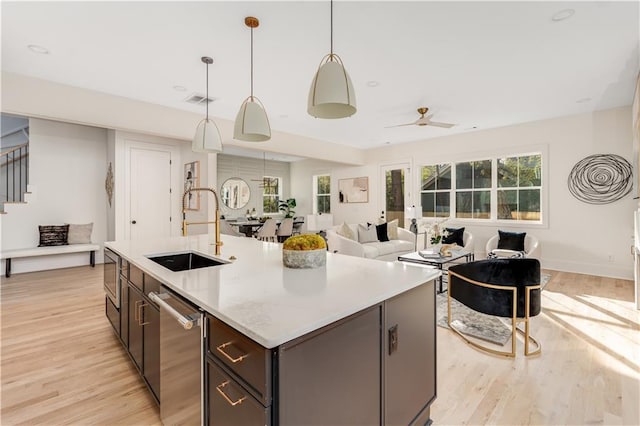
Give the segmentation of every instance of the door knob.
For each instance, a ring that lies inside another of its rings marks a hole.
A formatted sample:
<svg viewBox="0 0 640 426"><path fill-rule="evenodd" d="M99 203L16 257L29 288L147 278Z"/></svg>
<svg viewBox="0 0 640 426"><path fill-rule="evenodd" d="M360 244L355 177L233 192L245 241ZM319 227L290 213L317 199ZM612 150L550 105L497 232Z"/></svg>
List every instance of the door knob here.
<svg viewBox="0 0 640 426"><path fill-rule="evenodd" d="M135 224L138 222L136 220L132 220L131 223L131 224Z"/></svg>

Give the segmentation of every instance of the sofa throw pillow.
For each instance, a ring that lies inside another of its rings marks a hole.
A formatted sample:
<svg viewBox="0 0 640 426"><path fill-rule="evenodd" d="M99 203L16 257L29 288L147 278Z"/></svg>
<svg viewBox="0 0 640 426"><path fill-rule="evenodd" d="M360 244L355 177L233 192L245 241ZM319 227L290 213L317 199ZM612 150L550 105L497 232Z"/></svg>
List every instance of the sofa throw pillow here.
<svg viewBox="0 0 640 426"><path fill-rule="evenodd" d="M378 242L376 229L375 225L366 225L358 224L358 243Z"/></svg>
<svg viewBox="0 0 640 426"><path fill-rule="evenodd" d="M520 233L503 231L499 230L498 229L499 237L497 248L500 249L519 251L525 251L524 244L525 240L526 232Z"/></svg>
<svg viewBox="0 0 640 426"><path fill-rule="evenodd" d="M387 233L389 240L397 240L398 238L398 219L395 219L387 223Z"/></svg>
<svg viewBox="0 0 640 426"><path fill-rule="evenodd" d="M460 228L446 228L448 235L444 237L442 243L445 244L452 244L454 243L461 247L465 246L463 238L465 229L464 227Z"/></svg>
<svg viewBox="0 0 640 426"><path fill-rule="evenodd" d="M93 223L89 223L87 224L69 224L68 239L68 244L91 244L91 238Z"/></svg>
<svg viewBox="0 0 640 426"><path fill-rule="evenodd" d="M69 243L67 241L68 237L69 225L38 225L40 237L39 238L39 247L46 246L55 246L66 245Z"/></svg>
<svg viewBox="0 0 640 426"><path fill-rule="evenodd" d="M351 228L345 223L344 223L336 229L336 233L339 235L349 239L352 240L356 241L357 240Z"/></svg>
<svg viewBox="0 0 640 426"><path fill-rule="evenodd" d="M382 242L389 241L388 232L388 227L387 223L382 223L384 224L375 225L377 236L378 241Z"/></svg>

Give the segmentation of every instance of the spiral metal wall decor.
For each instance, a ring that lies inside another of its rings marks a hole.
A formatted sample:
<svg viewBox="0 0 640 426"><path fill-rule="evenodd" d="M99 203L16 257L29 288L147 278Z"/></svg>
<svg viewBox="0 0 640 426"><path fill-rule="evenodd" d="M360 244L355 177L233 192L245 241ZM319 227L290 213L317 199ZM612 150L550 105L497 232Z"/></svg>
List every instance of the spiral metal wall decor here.
<svg viewBox="0 0 640 426"><path fill-rule="evenodd" d="M590 155L578 162L571 171L568 178L568 187L573 196L579 200L591 204L606 204L614 202L622 198L632 190L632 165L622 157L613 154Z"/></svg>

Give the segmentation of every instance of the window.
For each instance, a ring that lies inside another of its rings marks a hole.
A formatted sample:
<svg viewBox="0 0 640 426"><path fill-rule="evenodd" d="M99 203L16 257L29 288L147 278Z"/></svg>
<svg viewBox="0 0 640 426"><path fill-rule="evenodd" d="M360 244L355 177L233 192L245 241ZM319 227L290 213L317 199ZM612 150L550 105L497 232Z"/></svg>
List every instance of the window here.
<svg viewBox="0 0 640 426"><path fill-rule="evenodd" d="M523 156L501 158L497 160L497 218L501 220L514 220L537 221L541 220L541 189L542 185L541 176L541 154Z"/></svg>
<svg viewBox="0 0 640 426"><path fill-rule="evenodd" d="M423 166L421 173L421 195L422 217L450 217L451 177L451 164L439 164L441 165Z"/></svg>
<svg viewBox="0 0 640 426"><path fill-rule="evenodd" d="M263 176L263 214L270 214L279 213L279 209L278 206L280 198L282 197L281 190L282 189L281 178L275 177Z"/></svg>
<svg viewBox="0 0 640 426"><path fill-rule="evenodd" d="M460 219L474 219L485 220L542 222L541 200L543 195L542 168L542 153L532 153L491 159L462 162L451 164L426 165L421 167L420 196L423 217L437 218L442 217L454 217Z"/></svg>
<svg viewBox="0 0 640 426"><path fill-rule="evenodd" d="M330 192L331 184L330 175L317 175L313 177L314 179L314 214L325 213L330 213Z"/></svg>
<svg viewBox="0 0 640 426"><path fill-rule="evenodd" d="M460 163L456 163L456 218L491 219L492 160L483 160Z"/></svg>

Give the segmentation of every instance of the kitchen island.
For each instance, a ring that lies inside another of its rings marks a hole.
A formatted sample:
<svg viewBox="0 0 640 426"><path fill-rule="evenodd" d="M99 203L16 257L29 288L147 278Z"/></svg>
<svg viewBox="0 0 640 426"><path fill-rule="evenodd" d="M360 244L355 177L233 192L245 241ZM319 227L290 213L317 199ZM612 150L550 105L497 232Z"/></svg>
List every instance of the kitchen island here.
<svg viewBox="0 0 640 426"><path fill-rule="evenodd" d="M300 270L282 267L282 245L224 235L220 259L228 264L174 272L148 258L155 256L192 251L212 258L213 248L207 235L141 242L126 241L105 243L121 259L119 307L107 298L107 315L131 357L131 331L143 326L141 366L137 366L163 409L164 395L171 395L171 383L160 383L159 392L154 365L158 357L154 338L145 339L145 332L152 336L156 333L151 322L161 323L154 312L156 298L151 293L170 293L201 310L204 316L202 350L203 401L201 421L205 423L314 424L423 424L429 421L429 407L435 398L435 281L440 271L399 263L376 261L328 253L326 267ZM148 358L151 384L145 373Z"/></svg>

